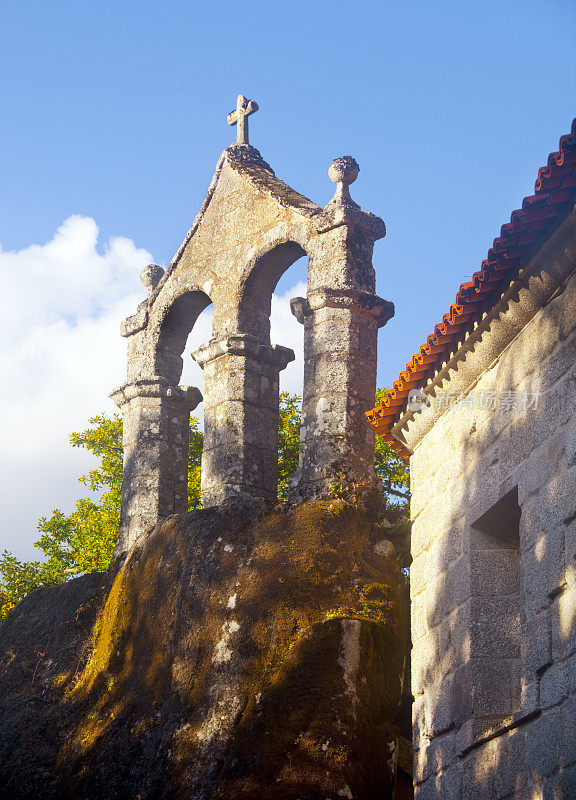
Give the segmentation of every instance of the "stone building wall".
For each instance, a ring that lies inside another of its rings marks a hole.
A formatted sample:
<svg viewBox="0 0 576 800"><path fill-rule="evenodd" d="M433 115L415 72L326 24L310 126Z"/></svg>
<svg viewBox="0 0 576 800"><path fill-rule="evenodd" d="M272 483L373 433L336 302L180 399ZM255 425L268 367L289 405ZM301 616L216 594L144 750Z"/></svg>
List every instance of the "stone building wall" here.
<svg viewBox="0 0 576 800"><path fill-rule="evenodd" d="M497 348L489 358L488 368L468 388L468 397L442 414L414 446L411 462L413 532L411 580L412 616L412 688L413 698L416 800L486 800L498 798L567 800L576 797L576 434L576 277L572 274L517 333L500 355ZM532 270L540 287L559 264L567 275L574 267L574 248L562 241L548 257L551 268ZM456 387L458 367L454 367L429 407L416 416L424 418ZM533 299L526 287L506 305L499 318L506 320ZM493 322L482 336L486 345L499 334Z"/></svg>

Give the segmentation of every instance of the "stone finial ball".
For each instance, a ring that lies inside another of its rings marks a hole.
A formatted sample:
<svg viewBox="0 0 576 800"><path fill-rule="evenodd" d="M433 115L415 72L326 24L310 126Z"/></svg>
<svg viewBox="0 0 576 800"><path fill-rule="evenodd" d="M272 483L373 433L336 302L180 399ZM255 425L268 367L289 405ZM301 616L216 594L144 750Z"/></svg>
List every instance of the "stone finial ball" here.
<svg viewBox="0 0 576 800"><path fill-rule="evenodd" d="M359 170L359 166L355 159L349 156L344 156L334 160L329 169L328 174L331 181L335 183L342 183L349 185L355 181L358 176Z"/></svg>
<svg viewBox="0 0 576 800"><path fill-rule="evenodd" d="M140 279L143 285L148 288L155 288L158 284L164 274L164 269L156 264L150 264L143 269L140 275Z"/></svg>

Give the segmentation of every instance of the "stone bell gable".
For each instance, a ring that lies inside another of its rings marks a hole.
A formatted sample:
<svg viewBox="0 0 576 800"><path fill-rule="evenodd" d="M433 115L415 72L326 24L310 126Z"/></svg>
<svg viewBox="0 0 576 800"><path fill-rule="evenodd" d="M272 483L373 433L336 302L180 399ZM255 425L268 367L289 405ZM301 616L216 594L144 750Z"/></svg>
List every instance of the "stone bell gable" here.
<svg viewBox="0 0 576 800"><path fill-rule="evenodd" d="M187 338L201 312L212 303L214 308L212 338L191 354L204 371L204 448L202 460L202 505L216 505L233 496L275 498L277 489L277 434L280 372L295 356L290 348L270 342L271 295L282 274L301 256L309 257L307 298L294 298L291 310L304 326L304 377L300 461L292 489L295 500L321 496L339 475L367 487L378 485L373 466L374 436L363 414L373 403L376 384L377 331L393 314L393 305L375 295L375 273L371 262L374 243L386 234L383 220L363 211L350 197L349 186L357 177L359 167L350 156L335 160L328 175L336 185L335 197L323 209L287 186L248 142L248 117L259 107L241 96L228 122L237 125L237 142L224 151L198 216L167 271L152 264L140 275L149 296L121 326L128 343L127 382L112 393L124 416L124 473L120 535L116 552L123 552L161 518L187 509L188 415L203 400L197 388L179 386Z"/></svg>

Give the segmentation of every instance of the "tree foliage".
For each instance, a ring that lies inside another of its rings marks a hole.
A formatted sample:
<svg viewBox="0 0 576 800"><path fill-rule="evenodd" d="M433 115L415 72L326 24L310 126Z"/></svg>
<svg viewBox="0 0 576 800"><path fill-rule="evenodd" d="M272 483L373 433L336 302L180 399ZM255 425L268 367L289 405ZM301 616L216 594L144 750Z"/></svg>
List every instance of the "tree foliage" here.
<svg viewBox="0 0 576 800"><path fill-rule="evenodd" d="M111 417L101 414L89 420L90 428L70 436L72 446L85 448L99 460L99 466L78 479L92 493L92 497L78 500L74 511L68 516L56 508L50 517L43 517L38 524L39 538L35 545L41 555L36 561L20 561L10 552L4 551L0 558L0 621L28 593L41 586L59 583L81 574L104 571L109 565L117 536L120 516L120 495L122 476L122 420L117 414ZM278 498L288 499L288 479L298 464L301 413L299 397L283 391L280 396L278 463ZM375 468L382 479L389 505L405 509L408 501L408 474L406 465L387 443L378 438L375 451ZM200 478L203 435L195 418L191 418L189 431L188 508L192 510L200 507ZM378 400L386 390L378 390Z"/></svg>
<svg viewBox="0 0 576 800"><path fill-rule="evenodd" d="M287 392L280 392L280 399L278 433L278 498L282 500L288 500L289 478L298 465L301 415L300 406L300 398L296 395L292 395Z"/></svg>
<svg viewBox="0 0 576 800"><path fill-rule="evenodd" d="M200 508L201 504L200 494L201 484L201 466L203 443L203 433L198 430L198 420L192 416L190 419L189 434L188 476L188 510L194 510Z"/></svg>
<svg viewBox="0 0 576 800"><path fill-rule="evenodd" d="M388 506L395 507L407 513L410 499L409 486L409 473L406 463L396 451L382 438L377 436L375 447L375 470L382 480ZM386 393L387 389L379 388L376 393L376 403L380 401Z"/></svg>
<svg viewBox="0 0 576 800"><path fill-rule="evenodd" d="M83 573L105 570L110 562L119 524L120 492L122 473L122 420L117 414L111 417L100 415L89 420L90 427L81 433L73 433L70 438L72 446L86 449L99 459L99 467L80 477L79 481L98 496L78 500L75 510L68 516L56 508L50 517L42 517L38 524L39 538L35 544L41 555L41 560L20 562L6 550L0 557L0 619L29 592L43 585L58 583Z"/></svg>

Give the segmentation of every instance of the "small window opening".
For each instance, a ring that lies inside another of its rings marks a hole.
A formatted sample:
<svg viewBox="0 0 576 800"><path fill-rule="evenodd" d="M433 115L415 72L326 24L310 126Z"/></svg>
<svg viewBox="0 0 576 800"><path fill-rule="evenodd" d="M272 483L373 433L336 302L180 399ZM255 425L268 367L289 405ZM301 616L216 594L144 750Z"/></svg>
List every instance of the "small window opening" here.
<svg viewBox="0 0 576 800"><path fill-rule="evenodd" d="M502 723L517 712L520 706L521 672L521 635L523 624L523 603L519 535L521 511L518 502L518 491L516 486L476 521L472 528L471 543L471 610L470 673L469 690L472 704L471 715L487 722L489 727Z"/></svg>

